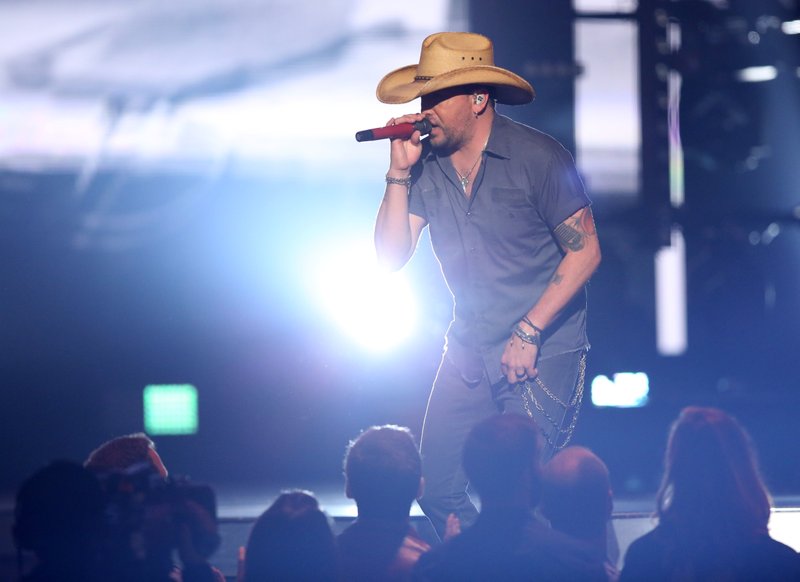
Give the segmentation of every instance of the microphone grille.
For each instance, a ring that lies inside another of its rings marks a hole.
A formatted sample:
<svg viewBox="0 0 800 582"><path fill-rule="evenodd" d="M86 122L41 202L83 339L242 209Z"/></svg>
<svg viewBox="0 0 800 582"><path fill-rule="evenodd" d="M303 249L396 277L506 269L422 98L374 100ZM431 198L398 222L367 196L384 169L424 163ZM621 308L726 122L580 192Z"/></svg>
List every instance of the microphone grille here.
<svg viewBox="0 0 800 582"><path fill-rule="evenodd" d="M423 135L429 134L432 129L432 125L428 118L424 118L420 121L414 123L414 127Z"/></svg>

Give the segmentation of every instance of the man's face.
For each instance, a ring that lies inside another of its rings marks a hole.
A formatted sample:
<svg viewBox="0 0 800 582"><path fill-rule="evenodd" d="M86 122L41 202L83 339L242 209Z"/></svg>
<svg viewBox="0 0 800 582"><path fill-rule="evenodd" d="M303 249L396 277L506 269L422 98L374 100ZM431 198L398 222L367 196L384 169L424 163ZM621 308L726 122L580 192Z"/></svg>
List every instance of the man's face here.
<svg viewBox="0 0 800 582"><path fill-rule="evenodd" d="M472 93L463 87L455 87L438 91L421 97L421 112L428 118L433 126L428 139L434 149L447 155L461 148L468 140L467 129L473 117L472 106Z"/></svg>

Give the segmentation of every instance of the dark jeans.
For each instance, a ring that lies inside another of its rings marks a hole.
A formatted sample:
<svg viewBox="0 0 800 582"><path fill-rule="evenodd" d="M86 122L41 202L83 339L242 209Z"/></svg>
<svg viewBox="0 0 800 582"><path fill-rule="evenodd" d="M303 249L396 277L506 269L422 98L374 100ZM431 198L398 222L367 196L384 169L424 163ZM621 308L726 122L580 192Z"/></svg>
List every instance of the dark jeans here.
<svg viewBox="0 0 800 582"><path fill-rule="evenodd" d="M493 386L489 384L486 374L477 382L467 383L445 353L429 398L421 439L421 452L423 460L424 493L419 503L440 537L444 535L446 520L451 513L458 517L463 527L471 526L477 517L477 511L467 492L467 479L461 464L463 445L470 430L483 419L498 413L515 413L532 416L544 434L543 462L551 457L557 444L563 444L565 432L577 410L566 408L552 397L568 405L572 402L585 350L581 350L538 360L539 377L549 391L549 396L534 380L528 383L533 398L526 396L527 389L525 383L509 384L505 380Z"/></svg>

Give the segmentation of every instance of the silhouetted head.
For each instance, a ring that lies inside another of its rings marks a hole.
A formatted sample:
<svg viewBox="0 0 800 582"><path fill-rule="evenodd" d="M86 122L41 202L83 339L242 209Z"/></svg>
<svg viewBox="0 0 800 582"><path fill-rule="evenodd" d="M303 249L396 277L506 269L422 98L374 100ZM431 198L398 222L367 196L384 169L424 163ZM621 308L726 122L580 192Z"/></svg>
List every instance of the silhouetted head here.
<svg viewBox="0 0 800 582"><path fill-rule="evenodd" d="M85 467L97 473L103 473L127 470L137 465L148 464L163 478L167 478L167 471L160 457L156 451L154 442L144 433L135 433L118 437L107 441L91 452L84 464Z"/></svg>
<svg viewBox="0 0 800 582"><path fill-rule="evenodd" d="M549 519L553 528L578 538L585 539L597 538L604 535L612 509L612 495L608 469L601 459L584 447L572 446L559 451L543 468L541 511Z"/></svg>
<svg viewBox="0 0 800 582"><path fill-rule="evenodd" d="M664 463L664 477L657 497L659 518L664 522L669 522L696 532L717 532L722 536L736 536L766 533L770 512L770 499L759 472L753 446L747 433L734 418L715 408L689 407L683 409L671 428Z"/></svg>
<svg viewBox="0 0 800 582"><path fill-rule="evenodd" d="M312 494L302 491L293 491L281 494L269 508L258 518L251 531L245 555L245 582L256 582L277 580L330 581L336 580L338 571L334 537L326 517Z"/></svg>
<svg viewBox="0 0 800 582"><path fill-rule="evenodd" d="M421 492L421 459L412 435L407 428L390 425L375 427L371 427L349 444L344 461L344 468L347 496L355 500L361 516L365 511L371 514L408 515L411 503Z"/></svg>
<svg viewBox="0 0 800 582"><path fill-rule="evenodd" d="M529 417L516 414L502 414L493 416L476 425L469 434L464 446L463 457L463 466L473 488L478 492L484 505L488 502L494 504L535 505L540 491L540 432L534 421Z"/></svg>
<svg viewBox="0 0 800 582"><path fill-rule="evenodd" d="M82 562L89 560L98 547L103 531L105 505L103 492L95 476L79 464L68 461L56 461L36 472L21 485L16 495L15 520L12 530L17 548L34 552L41 562L49 565Z"/></svg>

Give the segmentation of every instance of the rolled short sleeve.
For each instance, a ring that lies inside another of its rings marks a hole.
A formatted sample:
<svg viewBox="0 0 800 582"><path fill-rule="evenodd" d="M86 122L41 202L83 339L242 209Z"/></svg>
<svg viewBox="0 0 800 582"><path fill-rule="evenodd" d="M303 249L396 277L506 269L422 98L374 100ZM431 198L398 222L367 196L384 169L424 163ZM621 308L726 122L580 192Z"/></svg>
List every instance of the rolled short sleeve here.
<svg viewBox="0 0 800 582"><path fill-rule="evenodd" d="M572 157L560 144L554 144L544 177L543 175L538 203L539 210L543 219L551 230L560 224L570 216L583 207L590 205L590 201L586 193L584 185L578 173Z"/></svg>

